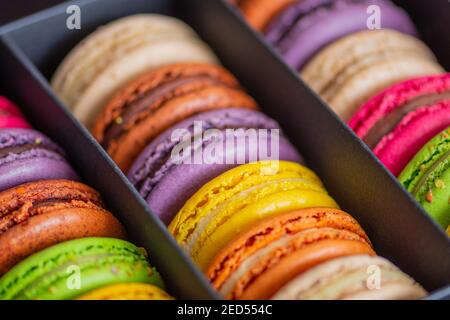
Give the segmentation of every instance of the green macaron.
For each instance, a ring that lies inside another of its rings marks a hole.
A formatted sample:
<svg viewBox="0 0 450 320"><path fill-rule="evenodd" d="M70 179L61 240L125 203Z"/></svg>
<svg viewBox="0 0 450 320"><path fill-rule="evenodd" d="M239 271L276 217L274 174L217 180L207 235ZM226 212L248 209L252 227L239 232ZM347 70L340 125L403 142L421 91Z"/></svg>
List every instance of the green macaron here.
<svg viewBox="0 0 450 320"><path fill-rule="evenodd" d="M163 282L156 270L150 266L146 256L145 251L126 241L109 238L83 238L58 244L32 255L17 265L0 279L0 300L15 299L45 299L60 300L71 299L97 288L113 284L131 282L147 283L163 287Z"/></svg>
<svg viewBox="0 0 450 320"><path fill-rule="evenodd" d="M446 230L450 224L450 127L436 136L425 145L415 156L406 167L400 175L399 179L403 186L409 191L432 217Z"/></svg>

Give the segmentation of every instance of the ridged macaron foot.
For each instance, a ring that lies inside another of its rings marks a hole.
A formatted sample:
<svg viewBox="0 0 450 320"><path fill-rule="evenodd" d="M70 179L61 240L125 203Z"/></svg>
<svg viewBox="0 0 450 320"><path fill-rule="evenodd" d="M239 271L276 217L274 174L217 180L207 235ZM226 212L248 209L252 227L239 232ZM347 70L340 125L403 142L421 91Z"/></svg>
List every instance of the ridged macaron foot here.
<svg viewBox="0 0 450 320"><path fill-rule="evenodd" d="M85 237L108 237L125 238L125 232L119 221L109 212L105 210L99 194L91 188L81 183L64 180L45 180L21 185L0 193L0 276L6 272L24 258L47 247L69 240Z"/></svg>
<svg viewBox="0 0 450 320"><path fill-rule="evenodd" d="M408 190L434 219L445 229L450 225L450 127L449 127L425 144L404 169L399 176L399 180L404 187Z"/></svg>
<svg viewBox="0 0 450 320"><path fill-rule="evenodd" d="M0 279L0 300L7 300L15 299L24 300L65 300L75 298L98 288L115 284L132 282L147 283L163 287L162 281L156 270L150 266L144 251L131 243L118 239L93 237L73 240L58 244L32 255L17 265Z"/></svg>
<svg viewBox="0 0 450 320"><path fill-rule="evenodd" d="M368 11L369 7L377 6L381 15L381 28L386 29L393 29L406 34L416 35L415 27L406 13L400 8L394 5L391 1L381 0L305 0L296 1L281 12L266 29L266 39L278 49L288 64L300 71L305 63L321 49L340 38L359 31L367 30L369 18Z"/></svg>
<svg viewBox="0 0 450 320"><path fill-rule="evenodd" d="M206 183L222 173L238 165L259 160L277 159L298 162L302 161L301 157L282 134L277 123L262 113L256 110L232 108L204 112L189 118L173 126L160 135L146 147L128 172L128 178L148 203L151 209L168 225L187 200Z"/></svg>
<svg viewBox="0 0 450 320"><path fill-rule="evenodd" d="M433 53L419 40L411 36L403 34L393 30L372 30L359 32L340 39L326 47L315 56L305 67L301 73L302 78L323 98L344 121L348 121L361 105L377 93L394 84L404 80L420 76L440 73L444 71L437 63Z"/></svg>
<svg viewBox="0 0 450 320"><path fill-rule="evenodd" d="M295 1L296 0L279 0L275 1L271 0L229 0L233 3L238 6L245 18L248 23L254 28L259 31L263 31L270 23L274 17L276 17L282 10Z"/></svg>
<svg viewBox="0 0 450 320"><path fill-rule="evenodd" d="M30 124L26 120L18 107L11 101L5 97L0 96L0 128L31 128Z"/></svg>
<svg viewBox="0 0 450 320"><path fill-rule="evenodd" d="M94 290L78 298L78 300L172 300L173 298L167 293L162 289L156 286L150 284L138 283L126 283L124 284L117 284L104 287Z"/></svg>
<svg viewBox="0 0 450 320"><path fill-rule="evenodd" d="M310 207L330 207L337 208L337 204L327 193L319 179L311 170L299 164L285 161L262 161L239 166L224 173L206 184L190 198L176 216L169 226L169 230L182 247L188 252L196 263L203 269L207 267L218 251L235 238L239 233L243 232L262 219L266 217L298 209Z"/></svg>
<svg viewBox="0 0 450 320"><path fill-rule="evenodd" d="M267 218L240 235L221 250L207 269L206 275L218 291L225 297L229 299L268 299L289 281L301 273L317 264L340 256L358 254L373 254L369 239L356 220L342 210L327 208L310 208L290 212Z"/></svg>
<svg viewBox="0 0 450 320"><path fill-rule="evenodd" d="M321 264L309 270L295 278L278 291L272 298L280 300L395 300L418 299L424 297L427 293L421 286L386 259L377 256L359 255L338 258ZM378 280L373 277L379 275Z"/></svg>
<svg viewBox="0 0 450 320"><path fill-rule="evenodd" d="M198 113L223 108L246 108L253 109L257 107L255 101L242 91L237 81L227 70L215 65L186 63L166 66L157 69L143 75L122 89L105 107L94 125L93 134L123 171L127 172L135 159L154 138L174 124Z"/></svg>
<svg viewBox="0 0 450 320"><path fill-rule="evenodd" d="M155 14L140 14L122 18L112 22L96 30L76 46L67 56L60 65L55 73L51 82L53 88L57 94L81 122L90 127L100 109L120 88L140 74L163 65L186 61L193 62L216 63L217 59L210 49L202 42L191 28L183 22L173 17Z"/></svg>
<svg viewBox="0 0 450 320"><path fill-rule="evenodd" d="M31 129L10 128L8 129L0 129L0 191L25 183L45 179L58 179L79 180L78 176L74 171L66 160L64 151L43 134Z"/></svg>
<svg viewBox="0 0 450 320"><path fill-rule="evenodd" d="M348 124L356 133L374 152L391 172L397 176L412 158L421 148L426 143L436 135L450 125L450 74L444 74L417 78L397 84L380 93L365 103L354 116Z"/></svg>

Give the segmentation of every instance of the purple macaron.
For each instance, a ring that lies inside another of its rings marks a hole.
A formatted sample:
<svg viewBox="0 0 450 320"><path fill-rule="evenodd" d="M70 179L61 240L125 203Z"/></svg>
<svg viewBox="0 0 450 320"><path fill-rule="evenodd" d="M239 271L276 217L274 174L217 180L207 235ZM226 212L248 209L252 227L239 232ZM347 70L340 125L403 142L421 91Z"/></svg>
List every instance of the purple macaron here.
<svg viewBox="0 0 450 320"><path fill-rule="evenodd" d="M54 143L47 137L41 133L31 129L0 129L0 191L2 191L21 184L38 180L55 179L79 180L77 175L65 159L65 155L61 148Z"/></svg>
<svg viewBox="0 0 450 320"><path fill-rule="evenodd" d="M410 18L403 10L387 0L302 0L290 5L274 18L265 31L265 35L268 42L278 49L287 63L299 71L309 59L322 48L340 38L349 34L368 29L374 16L379 13L380 21L380 27L384 29L392 29L415 36L417 32Z"/></svg>
<svg viewBox="0 0 450 320"><path fill-rule="evenodd" d="M193 116L168 129L156 138L139 156L128 173L128 178L148 203L153 212L157 214L165 224L169 224L178 211L195 192L206 183L222 173L238 165L254 161L271 159L303 162L302 158L286 138L282 135L276 122L260 112L251 110L233 108L210 111Z"/></svg>

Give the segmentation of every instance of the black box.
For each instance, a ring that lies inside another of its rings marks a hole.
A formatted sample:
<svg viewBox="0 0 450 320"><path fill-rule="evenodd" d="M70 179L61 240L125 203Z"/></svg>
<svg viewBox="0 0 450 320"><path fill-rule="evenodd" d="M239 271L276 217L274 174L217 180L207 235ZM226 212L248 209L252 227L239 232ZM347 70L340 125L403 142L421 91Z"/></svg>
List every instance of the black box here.
<svg viewBox="0 0 450 320"><path fill-rule="evenodd" d="M117 167L83 127L74 119L52 92L47 81L63 58L73 46L97 27L117 18L135 13L152 12L177 16L190 24L215 51L225 66L231 70L259 103L264 111L279 121L287 135L304 156L309 166L317 172L336 201L362 224L380 255L388 258L431 291L443 289L429 298L443 298L450 295L450 288L442 289L450 284L450 241L441 229L434 223L417 203L384 168L371 152L300 79L295 72L284 64L276 53L265 45L263 39L246 25L233 9L222 0L83 0L68 3L79 5L82 11L82 30L67 30L66 25L68 2L5 26L0 31L0 83L7 95L22 105L26 114L36 126L61 144L66 150L72 162L87 183L98 189L103 195L109 207L126 226L133 240L147 248L152 261L163 275L172 293L181 298L216 298L215 294L199 271L178 247L163 225L151 212ZM421 14L413 4L420 1L402 1L403 6L412 10L421 28ZM443 59L448 56L448 45L435 51ZM444 30L447 20L442 16L438 25Z"/></svg>

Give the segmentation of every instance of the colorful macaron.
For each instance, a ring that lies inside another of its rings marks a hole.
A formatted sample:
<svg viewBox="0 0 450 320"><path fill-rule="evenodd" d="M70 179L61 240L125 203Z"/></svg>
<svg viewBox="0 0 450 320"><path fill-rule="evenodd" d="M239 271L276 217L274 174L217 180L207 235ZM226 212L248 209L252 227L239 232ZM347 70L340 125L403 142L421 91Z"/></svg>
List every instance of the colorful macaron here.
<svg viewBox="0 0 450 320"><path fill-rule="evenodd" d="M106 237L125 238L125 232L119 221L109 212L105 210L99 194L91 188L81 183L65 180L44 180L25 184L0 192L0 276L26 257L43 249L64 241L85 237Z"/></svg>
<svg viewBox="0 0 450 320"><path fill-rule="evenodd" d="M156 14L140 14L122 18L112 22L96 30L75 47L62 62L53 76L51 83L55 92L81 122L90 127L101 109L119 89L142 73L160 66L180 62L191 62L216 63L217 59L210 49L204 44L190 27L183 22L175 18Z"/></svg>
<svg viewBox="0 0 450 320"><path fill-rule="evenodd" d="M390 262L383 258L375 256L361 255L356 255L352 256L346 256L325 262L299 275L277 291L272 298L279 300L403 300L420 299L428 293L412 279L401 271Z"/></svg>
<svg viewBox="0 0 450 320"><path fill-rule="evenodd" d="M192 195L206 183L222 173L238 165L259 160L277 159L298 162L302 162L301 158L295 149L281 133L278 125L275 121L258 111L249 109L232 108L209 111L191 117L169 128L150 143L137 159L128 173L128 178L148 203L153 212L157 214L166 224L170 223L175 215Z"/></svg>
<svg viewBox="0 0 450 320"><path fill-rule="evenodd" d="M207 183L190 198L178 213L169 226L169 230L178 242L201 268L206 269L218 252L230 242L239 234L264 218L286 212L311 207L321 207L338 208L337 204L327 193L318 177L309 169L296 163L283 161L262 161L239 166L224 173Z"/></svg>
<svg viewBox="0 0 450 320"><path fill-rule="evenodd" d="M424 43L414 37L392 30L373 30L355 33L334 42L314 56L301 72L302 79L327 102L330 106L344 121L348 121L360 106L376 94L390 86L401 81L416 77L441 73L445 71L438 65L433 54Z"/></svg>
<svg viewBox="0 0 450 320"><path fill-rule="evenodd" d="M355 219L341 210L329 208L312 208L308 209L298 210L273 216L264 220L239 236L225 246L216 256L205 273L216 289L227 299L269 299L281 288L299 274L312 267L328 260L343 256L365 254L375 255L367 236Z"/></svg>
<svg viewBox="0 0 450 320"><path fill-rule="evenodd" d="M13 299L26 300L64 300L76 298L99 288L121 283L139 283L150 284L163 287L162 281L156 270L151 267L143 250L128 242L122 240L109 238L83 238L58 244L33 255L18 264L0 279L0 300L9 300Z"/></svg>
<svg viewBox="0 0 450 320"><path fill-rule="evenodd" d="M395 6L392 2L385 0L303 0L294 2L279 13L264 31L267 41L279 50L287 63L297 70L301 70L306 63L319 51L331 43L343 37L356 32L368 29L369 16L367 8L376 6L380 13L380 28L396 30L405 34L416 35L416 29L407 14L400 8Z"/></svg>
<svg viewBox="0 0 450 320"><path fill-rule="evenodd" d="M162 289L154 285L143 283L123 283L108 286L96 289L76 299L79 300L172 300L173 298Z"/></svg>
<svg viewBox="0 0 450 320"><path fill-rule="evenodd" d="M5 190L24 183L46 179L58 179L79 180L78 176L67 161L63 150L43 134L31 129L9 128L7 129L0 129L0 191Z"/></svg>
<svg viewBox="0 0 450 320"><path fill-rule="evenodd" d="M27 122L19 108L11 101L5 97L0 96L0 129L7 128L31 128L30 124Z"/></svg>
<svg viewBox="0 0 450 320"><path fill-rule="evenodd" d="M244 16L247 22L254 28L259 31L264 31L272 20L284 9L289 5L293 3L295 0L230 0L230 2L238 7Z"/></svg>
<svg viewBox="0 0 450 320"><path fill-rule="evenodd" d="M431 139L450 125L450 73L441 75L421 77L403 82L395 85L378 94L363 105L349 122L350 126L363 141L373 150L375 154L394 175L398 176L415 154Z"/></svg>
<svg viewBox="0 0 450 320"><path fill-rule="evenodd" d="M238 108L257 109L256 102L242 91L236 79L227 71L221 67L209 64L201 64L187 63L185 64L174 64L158 68L143 75L133 81L119 91L105 107L99 116L92 130L94 136L108 152L123 171L127 172L135 159L151 141L164 131L178 122L196 114L217 109L230 108Z"/></svg>
<svg viewBox="0 0 450 320"><path fill-rule="evenodd" d="M399 180L404 187L408 190L433 218L441 225L444 230L450 227L450 126L426 143L422 148L414 157L404 169L399 176Z"/></svg>

